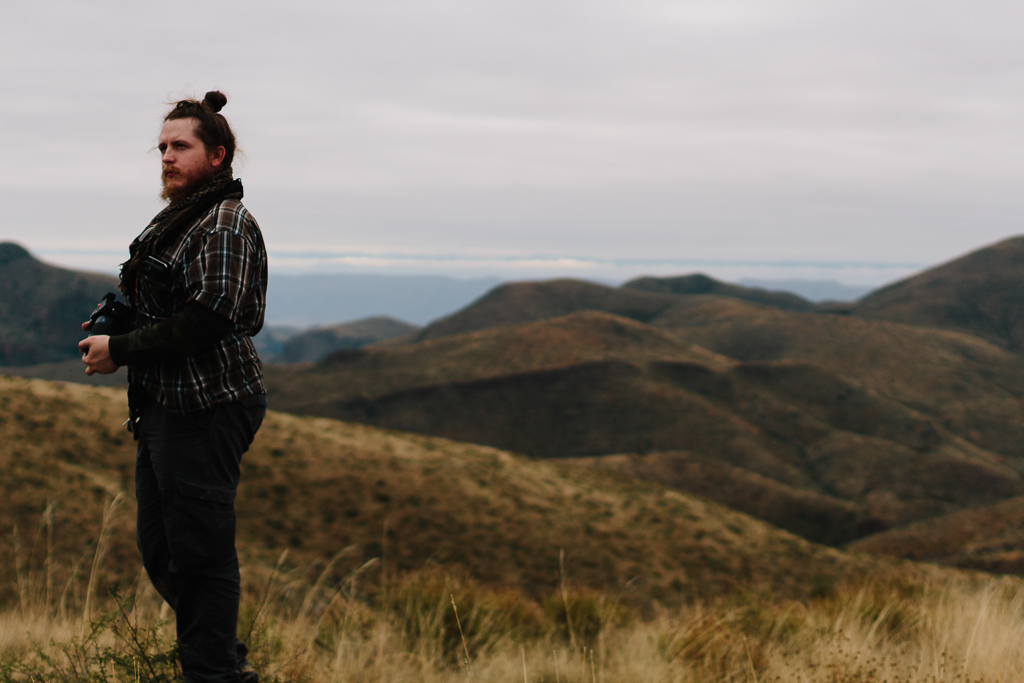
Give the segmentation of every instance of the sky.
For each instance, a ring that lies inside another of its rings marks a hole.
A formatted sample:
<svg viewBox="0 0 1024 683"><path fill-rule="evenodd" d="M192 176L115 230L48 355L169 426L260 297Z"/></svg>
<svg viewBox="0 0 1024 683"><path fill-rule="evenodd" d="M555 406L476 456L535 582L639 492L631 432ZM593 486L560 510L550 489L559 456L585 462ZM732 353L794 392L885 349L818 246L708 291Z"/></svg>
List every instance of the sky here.
<svg viewBox="0 0 1024 683"><path fill-rule="evenodd" d="M565 277L620 281L637 276L703 272L724 279L813 279L876 286L1019 233L1024 199L1024 4L1017 1L743 0L684 1L638 0L350 0L277 2L220 0L149 3L108 0L13 1L0 8L0 240L14 240L48 262L114 273L131 240L160 208L156 138L168 102L220 88L230 98L223 112L235 129L243 155L234 165L246 188L246 204L263 228L272 272L357 272L521 279Z"/></svg>

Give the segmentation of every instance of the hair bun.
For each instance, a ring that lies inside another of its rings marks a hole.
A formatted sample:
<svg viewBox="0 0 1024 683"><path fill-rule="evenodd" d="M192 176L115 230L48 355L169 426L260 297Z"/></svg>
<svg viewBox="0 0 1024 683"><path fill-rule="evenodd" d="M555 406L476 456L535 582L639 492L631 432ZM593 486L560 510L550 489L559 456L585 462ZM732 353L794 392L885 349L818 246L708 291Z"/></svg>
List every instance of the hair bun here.
<svg viewBox="0 0 1024 683"><path fill-rule="evenodd" d="M227 102L227 97L219 91L210 91L205 94L203 104L214 112L219 112Z"/></svg>

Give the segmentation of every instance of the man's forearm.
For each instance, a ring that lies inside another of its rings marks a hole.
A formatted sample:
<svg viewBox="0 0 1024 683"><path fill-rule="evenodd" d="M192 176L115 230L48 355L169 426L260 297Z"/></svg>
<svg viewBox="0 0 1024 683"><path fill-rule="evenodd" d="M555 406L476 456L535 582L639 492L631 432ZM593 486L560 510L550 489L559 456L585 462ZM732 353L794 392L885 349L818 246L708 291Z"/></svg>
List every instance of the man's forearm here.
<svg viewBox="0 0 1024 683"><path fill-rule="evenodd" d="M180 311L169 318L149 327L137 329L123 335L112 336L109 342L110 356L117 365L127 365L132 363L153 361L172 356L188 356L208 350L229 334L236 327L233 321L192 300Z"/></svg>

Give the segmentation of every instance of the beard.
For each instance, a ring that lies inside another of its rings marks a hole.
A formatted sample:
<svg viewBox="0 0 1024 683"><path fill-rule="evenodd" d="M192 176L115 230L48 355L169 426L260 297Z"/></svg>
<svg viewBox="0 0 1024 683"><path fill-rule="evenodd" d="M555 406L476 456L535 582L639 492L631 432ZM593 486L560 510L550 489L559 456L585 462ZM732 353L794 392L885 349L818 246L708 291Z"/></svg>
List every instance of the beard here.
<svg viewBox="0 0 1024 683"><path fill-rule="evenodd" d="M162 188L160 197L172 205L187 197L215 175L216 169L212 166L200 169L187 175L182 173L181 169L172 166L163 170L161 177ZM167 171L174 171L174 179L169 185Z"/></svg>

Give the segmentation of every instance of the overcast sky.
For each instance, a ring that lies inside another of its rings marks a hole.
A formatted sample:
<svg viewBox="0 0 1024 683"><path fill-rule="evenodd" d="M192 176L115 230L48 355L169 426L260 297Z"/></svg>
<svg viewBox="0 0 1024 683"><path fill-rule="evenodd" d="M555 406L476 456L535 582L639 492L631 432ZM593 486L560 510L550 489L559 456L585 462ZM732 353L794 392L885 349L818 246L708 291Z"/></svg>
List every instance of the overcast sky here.
<svg viewBox="0 0 1024 683"><path fill-rule="evenodd" d="M445 0L131 2L51 0L4 3L0 13L0 239L17 241L48 261L110 272L126 257L126 245L159 209L156 138L167 101L219 87L230 97L224 110L246 155L234 165L271 251L271 270L430 273L460 276L624 278L701 271L727 279L793 277L879 284L1020 232L1024 193L1024 3L1005 1L756 0L677 1Z"/></svg>

